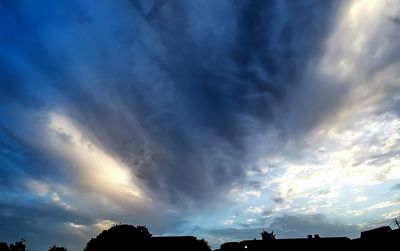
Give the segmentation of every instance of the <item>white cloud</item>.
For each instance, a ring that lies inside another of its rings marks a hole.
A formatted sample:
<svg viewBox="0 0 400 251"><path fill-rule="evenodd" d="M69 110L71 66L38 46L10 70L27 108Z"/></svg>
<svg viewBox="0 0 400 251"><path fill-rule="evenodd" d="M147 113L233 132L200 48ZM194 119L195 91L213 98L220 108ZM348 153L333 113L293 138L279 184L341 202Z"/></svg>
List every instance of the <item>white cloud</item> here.
<svg viewBox="0 0 400 251"><path fill-rule="evenodd" d="M378 203L375 204L365 209L370 210L379 209L395 206L400 205L400 200L392 200L390 201L386 201Z"/></svg>
<svg viewBox="0 0 400 251"><path fill-rule="evenodd" d="M246 219L246 221L244 221L248 224L251 224L256 222L256 219L252 218L248 218L250 219Z"/></svg>
<svg viewBox="0 0 400 251"><path fill-rule="evenodd" d="M400 210L392 210L394 211L390 211L390 212L383 215L384 218L387 219L394 219L400 216Z"/></svg>
<svg viewBox="0 0 400 251"><path fill-rule="evenodd" d="M67 225L72 228L75 229L86 229L86 226L85 225L77 224L72 222L68 222Z"/></svg>
<svg viewBox="0 0 400 251"><path fill-rule="evenodd" d="M359 196L355 197L353 201L356 202L363 202L368 201L368 197L364 196Z"/></svg>
<svg viewBox="0 0 400 251"><path fill-rule="evenodd" d="M349 214L353 216L359 216L364 214L365 213L361 210L349 210L344 213Z"/></svg>
<svg viewBox="0 0 400 251"><path fill-rule="evenodd" d="M255 214L260 214L264 212L264 206L253 206L255 207L250 207L246 210L249 212Z"/></svg>
<svg viewBox="0 0 400 251"><path fill-rule="evenodd" d="M226 220L225 220L221 223L224 225L232 225L236 222L234 220L230 219Z"/></svg>
<svg viewBox="0 0 400 251"><path fill-rule="evenodd" d="M261 168L271 170L267 172L248 174L252 178L260 176L264 179L260 198L265 197L264 190L273 191L275 197L282 198L283 204L274 206L273 212L333 212L339 216L344 212L356 216L373 217L365 213L366 207L362 208L367 203L379 202L367 209L375 209L386 208L399 204L387 195L387 202L383 202L377 191L371 192L372 187L383 189L385 183L400 179L400 158L400 119L390 107L400 94L400 64L395 56L400 54L398 43L393 43L393 36L398 33L398 27L388 18L400 12L400 6L394 1L375 1L362 0L348 2L339 15L337 23L327 40L319 61L312 67L308 77L317 83L304 93L298 93L296 98L302 101L293 109L299 114L306 114L300 109L312 109L308 112L313 113L312 107L320 106L321 97L316 95L309 98L313 94L320 94L313 89L322 89L333 90L325 96L337 100L337 106L327 111L325 116L316 127L299 140L294 139L286 144L278 144L273 140L267 144L277 145L277 149L270 145L266 146L265 156L259 160L258 164ZM292 124L299 125L302 121L296 121ZM300 98L303 94L308 100ZM348 192L357 190L356 194Z"/></svg>

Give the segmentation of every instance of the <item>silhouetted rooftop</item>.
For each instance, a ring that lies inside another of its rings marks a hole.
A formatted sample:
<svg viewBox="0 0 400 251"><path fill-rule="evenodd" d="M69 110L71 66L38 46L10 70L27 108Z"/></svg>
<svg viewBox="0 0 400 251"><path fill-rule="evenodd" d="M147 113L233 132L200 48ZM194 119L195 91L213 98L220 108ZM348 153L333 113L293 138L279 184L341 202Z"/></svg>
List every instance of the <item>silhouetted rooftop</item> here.
<svg viewBox="0 0 400 251"><path fill-rule="evenodd" d="M314 237L310 235L306 238L291 238L285 239L263 240L245 240L237 242L229 242L225 243L220 246L220 251L238 251L261 250L277 250L291 248L311 250L321 250L335 248L346 248L346 247L357 250L367 248L372 245L383 246L392 246L400 241L400 229L393 230L387 226L365 231L361 233L361 238L351 239L347 237L321 237L317 235Z"/></svg>
<svg viewBox="0 0 400 251"><path fill-rule="evenodd" d="M382 227L381 227L365 231L361 232L361 239L372 238L379 238L391 231L393 230L388 226L384 226Z"/></svg>

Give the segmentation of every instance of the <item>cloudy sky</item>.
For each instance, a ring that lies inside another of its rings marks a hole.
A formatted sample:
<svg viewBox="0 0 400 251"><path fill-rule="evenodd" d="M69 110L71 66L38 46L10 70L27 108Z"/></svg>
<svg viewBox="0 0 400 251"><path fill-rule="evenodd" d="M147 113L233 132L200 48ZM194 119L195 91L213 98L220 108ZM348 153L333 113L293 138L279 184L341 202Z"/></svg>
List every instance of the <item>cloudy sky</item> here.
<svg viewBox="0 0 400 251"><path fill-rule="evenodd" d="M207 240L215 248L225 241L259 238L262 229L273 230L279 238L312 235L357 237L361 230L388 224L393 227L393 220L400 212L400 0L309 1L187 0L103 0L38 0L0 1L0 241L14 242L24 237L31 251L44 250L52 244L65 245L70 251L82 250L88 240L115 223L146 224L154 235L194 235Z"/></svg>

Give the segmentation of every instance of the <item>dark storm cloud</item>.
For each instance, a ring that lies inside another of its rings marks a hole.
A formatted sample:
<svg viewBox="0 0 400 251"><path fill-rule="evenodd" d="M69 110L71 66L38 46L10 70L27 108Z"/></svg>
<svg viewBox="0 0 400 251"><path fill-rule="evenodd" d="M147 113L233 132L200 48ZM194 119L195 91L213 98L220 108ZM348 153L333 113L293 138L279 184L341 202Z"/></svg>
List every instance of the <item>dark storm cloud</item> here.
<svg viewBox="0 0 400 251"><path fill-rule="evenodd" d="M305 65L321 52L325 36L331 30L331 25L340 1L244 1L240 2L162 1L121 1L110 3L61 1L56 4L46 1L32 3L5 1L0 4L2 36L0 40L1 86L0 102L33 112L44 113L55 109L64 113L82 126L86 133L108 151L128 164L136 175L157 195L165 200L184 204L212 199L228 185L241 179L252 148L246 139L269 126L278 126L284 129L293 126L279 126L285 121L282 107L290 106L291 98L302 86ZM323 111L314 114L316 124ZM313 122L303 128L311 128Z"/></svg>

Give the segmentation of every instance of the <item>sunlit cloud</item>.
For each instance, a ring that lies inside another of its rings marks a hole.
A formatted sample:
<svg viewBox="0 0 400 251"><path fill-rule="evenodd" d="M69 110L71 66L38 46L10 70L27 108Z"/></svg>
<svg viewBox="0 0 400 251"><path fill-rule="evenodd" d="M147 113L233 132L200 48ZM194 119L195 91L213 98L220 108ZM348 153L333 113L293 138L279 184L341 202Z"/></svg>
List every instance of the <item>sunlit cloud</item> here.
<svg viewBox="0 0 400 251"><path fill-rule="evenodd" d="M400 199L398 199L396 200L386 201L377 203L367 208L367 210L381 209L384 208L391 207L395 206L400 205Z"/></svg>
<svg viewBox="0 0 400 251"><path fill-rule="evenodd" d="M400 210L394 210L390 212L383 215L384 218L387 219L394 219L399 217L400 215Z"/></svg>
<svg viewBox="0 0 400 251"><path fill-rule="evenodd" d="M130 169L118 160L113 157L102 150L94 143L67 117L54 113L49 113L49 150L53 151L65 159L76 176L82 184L92 191L102 194L108 194L111 199L121 197L134 201L140 199L144 196L143 191L136 185L138 182L134 177Z"/></svg>
<svg viewBox="0 0 400 251"><path fill-rule="evenodd" d="M100 221L96 223L95 222L95 227L96 227L98 232L100 232L104 230L108 229L113 226L117 224L119 222L110 221L112 220L102 220Z"/></svg>
<svg viewBox="0 0 400 251"><path fill-rule="evenodd" d="M255 207L250 207L246 210L249 212L255 214L260 214L264 212L264 206L253 206Z"/></svg>

